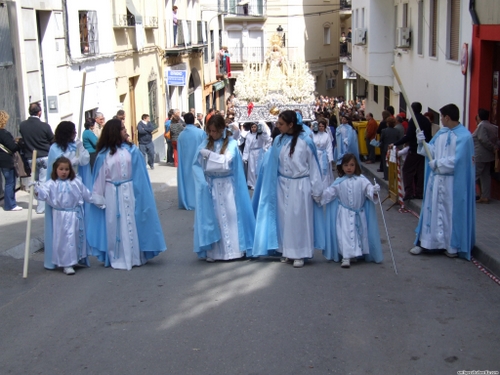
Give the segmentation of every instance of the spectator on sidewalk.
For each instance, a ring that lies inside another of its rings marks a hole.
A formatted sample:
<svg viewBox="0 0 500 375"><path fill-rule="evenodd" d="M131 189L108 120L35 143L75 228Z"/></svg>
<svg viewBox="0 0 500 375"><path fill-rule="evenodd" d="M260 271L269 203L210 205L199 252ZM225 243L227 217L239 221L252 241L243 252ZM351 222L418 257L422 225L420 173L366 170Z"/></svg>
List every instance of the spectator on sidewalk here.
<svg viewBox="0 0 500 375"><path fill-rule="evenodd" d="M185 115L186 126L179 136L177 142L178 161L177 178L178 193L179 209L194 210L196 205L195 188L195 184L192 167L194 158L199 146L207 137L206 133L201 129L197 128L194 124L194 116L190 113Z"/></svg>
<svg viewBox="0 0 500 375"><path fill-rule="evenodd" d="M184 124L181 118L180 114L180 110L175 109L171 120L170 128L171 140L173 151L174 166L178 168L178 160L177 141L180 134L184 129Z"/></svg>
<svg viewBox="0 0 500 375"><path fill-rule="evenodd" d="M367 146L368 152L366 163L371 164L375 162L375 148L370 142L376 138L378 125L376 121L373 117L373 113L368 113L366 116L366 120L368 121L365 134L365 141Z"/></svg>
<svg viewBox="0 0 500 375"><path fill-rule="evenodd" d="M449 104L440 109L442 127L427 145L432 160L428 159L423 144L426 138L425 133L421 132L417 133L418 153L424 157L426 163L425 172L426 178L424 199L416 232L415 246L409 252L414 255L421 254L424 250L433 251L445 251L445 255L453 258L458 257L470 260L471 251L475 244L475 227L474 144L471 133L459 122L460 113L457 105Z"/></svg>
<svg viewBox="0 0 500 375"><path fill-rule="evenodd" d="M404 200L415 199L422 199L424 188L424 180L425 158L417 152L417 141L415 119L412 118L409 122L408 130L405 136L393 144L399 146L408 143L409 145L409 151L402 169L404 187L405 191ZM432 137L432 126L429 120L421 114L422 106L420 102L413 102L411 106L418 122L419 127L424 133L426 142L430 141Z"/></svg>
<svg viewBox="0 0 500 375"><path fill-rule="evenodd" d="M171 143L170 128L172 118L174 111L173 109L170 109L167 115L167 119L165 121L165 135L169 134L169 137L165 136L165 140L167 145L167 153L166 160L167 164L172 164L174 163L173 154L173 147Z"/></svg>
<svg viewBox="0 0 500 375"><path fill-rule="evenodd" d="M396 142L401 138L401 134L399 130L395 128L396 124L396 120L394 117L390 117L386 120L387 124L387 128L383 130L380 140L381 148L381 156L384 162L383 167L384 180L388 181L388 168L386 160L386 155L389 149L389 145L390 145Z"/></svg>
<svg viewBox="0 0 500 375"><path fill-rule="evenodd" d="M102 129L105 123L105 118L104 116L101 112L97 112L95 116L95 125L93 131L95 135L99 138L102 131Z"/></svg>
<svg viewBox="0 0 500 375"><path fill-rule="evenodd" d="M475 202L480 203L489 203L491 192L491 166L495 159L495 153L498 136L498 127L489 122L489 111L483 109L479 109L476 119L478 123L477 127L473 133L472 136L474 142L475 162L476 166L475 171L475 179L480 182L481 190L480 198Z"/></svg>
<svg viewBox="0 0 500 375"><path fill-rule="evenodd" d="M150 121L150 116L147 114L143 114L141 117L141 121L137 124L138 134L139 148L151 170L155 169L154 168L154 163L155 153L154 144L152 140L152 133L155 129L153 125Z"/></svg>
<svg viewBox="0 0 500 375"><path fill-rule="evenodd" d="M90 164L92 169L93 167L97 153L96 152L98 137L94 132L95 128L98 126L97 123L92 122L92 119L88 118L84 125L85 129L82 135L82 142L85 149L89 152L90 158Z"/></svg>
<svg viewBox="0 0 500 375"><path fill-rule="evenodd" d="M32 103L29 107L29 111L30 117L26 120L20 123L20 132L25 144L25 154L29 164L32 164L31 158L32 160L33 151L37 150L36 169L35 176L31 176L36 181L43 182L47 181L48 156L51 145L54 139L54 135L50 125L40 120L42 110L39 103ZM45 211L45 202L41 201L38 201L36 209L36 214L43 214Z"/></svg>
<svg viewBox="0 0 500 375"><path fill-rule="evenodd" d="M7 123L9 119L8 113L2 110L0 113L0 169L5 179L4 198L4 211L18 211L22 210L22 207L18 206L15 197L16 173L14 166L13 153L17 152L20 148L13 138L12 134L5 129Z"/></svg>

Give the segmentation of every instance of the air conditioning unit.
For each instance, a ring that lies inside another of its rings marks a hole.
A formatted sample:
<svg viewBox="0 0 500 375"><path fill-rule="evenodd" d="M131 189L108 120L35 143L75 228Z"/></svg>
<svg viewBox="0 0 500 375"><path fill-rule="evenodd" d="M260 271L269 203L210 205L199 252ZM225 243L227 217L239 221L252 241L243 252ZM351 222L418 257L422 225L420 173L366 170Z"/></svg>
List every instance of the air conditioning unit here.
<svg viewBox="0 0 500 375"><path fill-rule="evenodd" d="M401 48L409 48L411 43L411 32L409 28L405 28L401 27L402 28L397 28L396 43L396 47Z"/></svg>
<svg viewBox="0 0 500 375"><path fill-rule="evenodd" d="M335 88L336 81L335 78L330 78L326 80L326 90L330 90Z"/></svg>
<svg viewBox="0 0 500 375"><path fill-rule="evenodd" d="M354 36L354 44L357 45L365 45L367 41L367 30L364 28L358 28L360 29L355 29Z"/></svg>

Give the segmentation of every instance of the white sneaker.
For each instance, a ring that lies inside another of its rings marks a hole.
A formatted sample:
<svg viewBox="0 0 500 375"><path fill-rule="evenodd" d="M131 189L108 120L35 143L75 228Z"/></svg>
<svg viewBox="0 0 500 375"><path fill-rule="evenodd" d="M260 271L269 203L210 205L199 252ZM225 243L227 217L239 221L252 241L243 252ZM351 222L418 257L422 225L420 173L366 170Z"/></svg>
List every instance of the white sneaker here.
<svg viewBox="0 0 500 375"><path fill-rule="evenodd" d="M293 267L296 268L300 268L304 266L304 260L302 259L295 259L293 263Z"/></svg>
<svg viewBox="0 0 500 375"><path fill-rule="evenodd" d="M348 258L343 258L342 260L341 267L344 268L350 268L350 259Z"/></svg>
<svg viewBox="0 0 500 375"><path fill-rule="evenodd" d="M416 246L409 250L410 253L414 255L418 255L422 253L423 249L419 246Z"/></svg>
<svg viewBox="0 0 500 375"><path fill-rule="evenodd" d="M74 275L75 273L75 271L73 267L64 267L63 272L67 275Z"/></svg>
<svg viewBox="0 0 500 375"><path fill-rule="evenodd" d="M23 208L19 206L16 206L9 211L19 211L23 210Z"/></svg>
<svg viewBox="0 0 500 375"><path fill-rule="evenodd" d="M280 260L281 263L287 263L288 262L288 258L286 257L281 257Z"/></svg>
<svg viewBox="0 0 500 375"><path fill-rule="evenodd" d="M206 262L210 263L214 263L216 261L212 258L208 257L206 258Z"/></svg>

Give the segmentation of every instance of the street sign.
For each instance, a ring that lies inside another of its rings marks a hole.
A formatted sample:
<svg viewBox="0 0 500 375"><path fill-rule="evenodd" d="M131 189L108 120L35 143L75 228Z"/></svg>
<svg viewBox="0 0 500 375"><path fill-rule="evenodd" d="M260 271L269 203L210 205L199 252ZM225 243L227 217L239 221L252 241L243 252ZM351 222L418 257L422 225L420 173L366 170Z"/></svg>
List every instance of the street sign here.
<svg viewBox="0 0 500 375"><path fill-rule="evenodd" d="M186 86L187 78L187 71L183 70L168 70L167 73L167 85L172 86Z"/></svg>

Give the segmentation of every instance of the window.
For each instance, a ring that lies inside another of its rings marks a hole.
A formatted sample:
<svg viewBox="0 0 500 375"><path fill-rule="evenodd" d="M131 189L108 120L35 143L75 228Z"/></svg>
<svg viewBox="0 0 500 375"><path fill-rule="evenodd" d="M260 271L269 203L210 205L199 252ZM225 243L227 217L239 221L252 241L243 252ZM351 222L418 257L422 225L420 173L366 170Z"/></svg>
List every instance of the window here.
<svg viewBox="0 0 500 375"><path fill-rule="evenodd" d="M361 28L365 28L365 9L363 6L361 16Z"/></svg>
<svg viewBox="0 0 500 375"><path fill-rule="evenodd" d="M405 3L404 2L402 12L403 10L402 17L402 27L407 28L408 26L408 3Z"/></svg>
<svg viewBox="0 0 500 375"><path fill-rule="evenodd" d="M423 0L419 0L421 1L418 1L418 26L417 24L418 30L417 51L418 54L421 55L423 54Z"/></svg>
<svg viewBox="0 0 500 375"><path fill-rule="evenodd" d="M158 128L159 120L158 104L157 95L157 81L156 79L148 82L148 92L149 106L149 110L150 120L156 130Z"/></svg>
<svg viewBox="0 0 500 375"><path fill-rule="evenodd" d="M331 41L330 40L330 27L328 26L329 27L324 27L324 45L330 45Z"/></svg>
<svg viewBox="0 0 500 375"><path fill-rule="evenodd" d="M378 85L374 85L373 88L373 101L376 103L378 103Z"/></svg>
<svg viewBox="0 0 500 375"><path fill-rule="evenodd" d="M449 0L448 7L448 11L449 15L448 20L448 41L447 46L448 51L447 58L451 60L458 61L459 57L460 21L460 0Z"/></svg>
<svg viewBox="0 0 500 375"><path fill-rule="evenodd" d="M390 88L386 86L384 88L384 109L390 106Z"/></svg>
<svg viewBox="0 0 500 375"><path fill-rule="evenodd" d="M212 30L210 30L210 46L211 52L210 50L211 56L211 61L214 61L215 59L215 52L214 35L214 31Z"/></svg>
<svg viewBox="0 0 500 375"><path fill-rule="evenodd" d="M355 20L355 28L358 28L359 26L359 9L356 9Z"/></svg>
<svg viewBox="0 0 500 375"><path fill-rule="evenodd" d="M80 49L82 55L90 56L95 55L99 53L98 45L97 24L97 11L79 11L79 19L80 41Z"/></svg>
<svg viewBox="0 0 500 375"><path fill-rule="evenodd" d="M406 102L402 93L400 93L399 98L399 112L407 112L407 106Z"/></svg>
<svg viewBox="0 0 500 375"><path fill-rule="evenodd" d="M437 16L438 8L438 0L430 0L430 4L429 31L430 36L429 45L429 55L433 57L437 57L437 36L438 20Z"/></svg>

